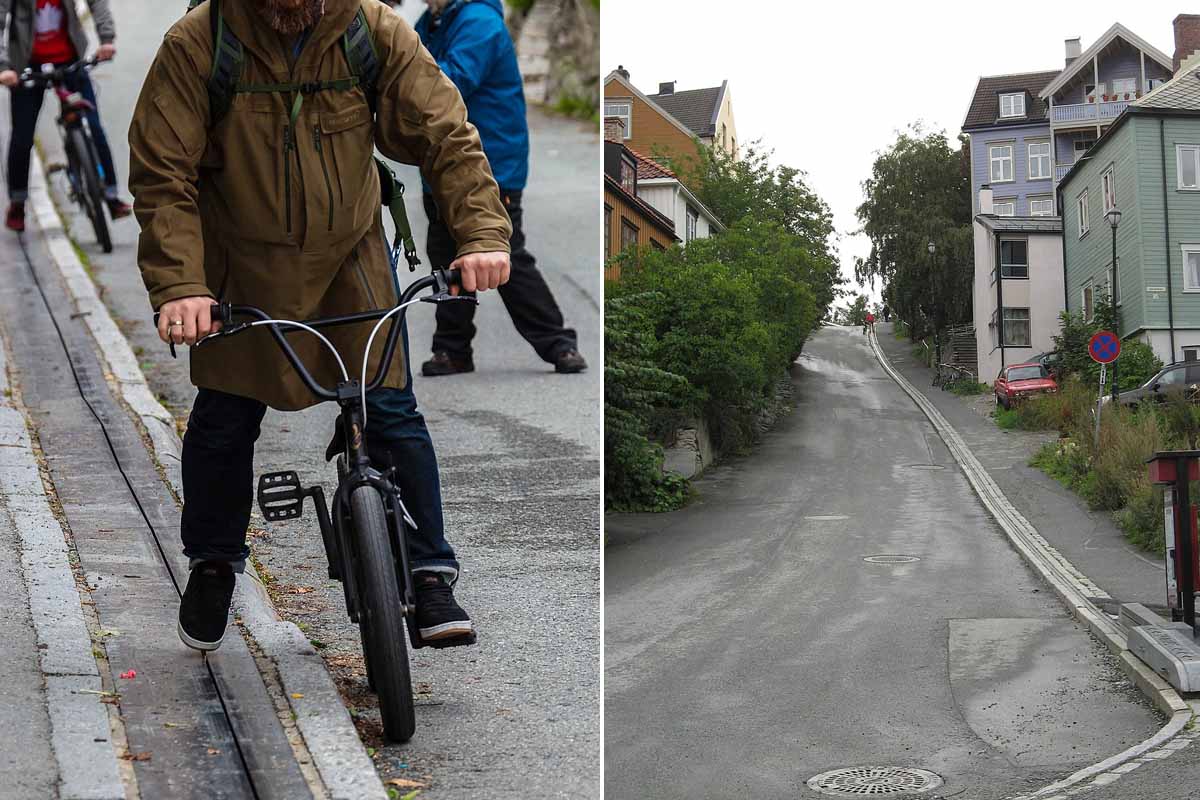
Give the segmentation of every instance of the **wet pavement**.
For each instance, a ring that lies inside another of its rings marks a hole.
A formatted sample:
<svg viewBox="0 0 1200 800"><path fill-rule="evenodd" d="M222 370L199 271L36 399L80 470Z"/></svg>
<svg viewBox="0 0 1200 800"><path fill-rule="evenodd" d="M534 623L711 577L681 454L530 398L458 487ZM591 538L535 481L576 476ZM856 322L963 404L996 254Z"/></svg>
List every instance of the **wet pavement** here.
<svg viewBox="0 0 1200 800"><path fill-rule="evenodd" d="M1030 572L985 511L928 421L878 365L859 330L833 327L818 332L792 371L797 406L748 457L717 467L696 483L698 499L682 511L664 515L609 515L606 557L606 791L611 798L816 797L804 781L829 769L868 765L922 768L943 776L946 785L926 796L992 799L1035 789L1147 738L1162 722L1101 646L1067 615L1046 586Z"/></svg>
<svg viewBox="0 0 1200 800"><path fill-rule="evenodd" d="M252 548L283 616L298 623L324 655L384 778L397 780L402 793L421 787L422 798L527 797L595 797L599 776L599 575L601 386L599 228L599 140L595 128L530 109L533 162L525 201L528 242L593 368L583 375L557 376L516 333L495 293L485 295L477 317L476 374L427 380L417 376L415 389L438 449L445 493L448 534L464 565L458 596L481 630L478 647L419 653L413 657L413 679L417 694L417 733L408 746L383 746L373 696L366 691L356 627L345 617L341 587L325 579L320 538L312 518L264 529L257 513ZM71 219L103 297L138 354L153 391L182 420L194 395L183 360L173 362L155 335L135 260L137 225L132 219L114 225L115 251L106 256L93 245L85 220ZM162 34L183 11L175 5L113 0L119 30L120 60L93 73L110 137L123 138L140 84ZM333 410L320 407L298 414L268 413L256 457L256 472L297 468L303 481L334 482L321 458L331 430ZM432 331L432 308L421 304L409 315L414 361L424 359ZM416 171L399 171L409 190L409 209L422 255L425 226ZM50 161L56 160L53 122L44 114L40 133ZM123 182L127 175L128 148L117 147L117 166Z"/></svg>

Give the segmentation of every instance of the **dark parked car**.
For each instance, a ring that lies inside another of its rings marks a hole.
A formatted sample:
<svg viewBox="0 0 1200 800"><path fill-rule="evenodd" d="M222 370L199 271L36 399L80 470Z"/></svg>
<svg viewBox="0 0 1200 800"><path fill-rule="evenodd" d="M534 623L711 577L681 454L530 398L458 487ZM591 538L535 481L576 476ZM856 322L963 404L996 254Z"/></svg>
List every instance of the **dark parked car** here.
<svg viewBox="0 0 1200 800"><path fill-rule="evenodd" d="M1166 399L1168 392L1177 390L1185 392L1190 401L1195 402L1200 399L1200 362L1186 362L1165 367L1140 387L1119 393L1118 400L1122 405L1135 406L1145 400L1149 399L1161 402ZM1102 402L1108 403L1112 397L1106 396Z"/></svg>
<svg viewBox="0 0 1200 800"><path fill-rule="evenodd" d="M1029 359L1029 363L1038 363L1045 367L1050 376L1056 379L1060 378L1061 364L1061 359L1059 351L1049 351L1036 355Z"/></svg>
<svg viewBox="0 0 1200 800"><path fill-rule="evenodd" d="M1016 403L1037 394L1058 392L1058 386L1044 366L1039 363L1028 362L1003 368L994 382L993 389L998 407L1010 408Z"/></svg>

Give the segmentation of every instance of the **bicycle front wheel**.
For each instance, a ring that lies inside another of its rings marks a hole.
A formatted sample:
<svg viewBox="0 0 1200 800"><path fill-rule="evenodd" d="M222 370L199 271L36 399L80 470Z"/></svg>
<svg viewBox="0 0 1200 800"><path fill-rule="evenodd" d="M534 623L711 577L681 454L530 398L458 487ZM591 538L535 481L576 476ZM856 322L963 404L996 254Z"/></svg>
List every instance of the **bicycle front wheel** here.
<svg viewBox="0 0 1200 800"><path fill-rule="evenodd" d="M386 515L381 495L372 486L361 486L351 494L351 505L359 581L359 614L362 621L364 653L379 701L385 737L392 742L408 742L415 730L415 719L406 638L406 631L395 561L390 542Z"/></svg>
<svg viewBox="0 0 1200 800"><path fill-rule="evenodd" d="M79 199L93 227L98 242L105 253L112 253L113 247L105 213L105 201L104 190L100 177L93 147L81 128L75 128L68 131L67 147L74 151L74 163L78 165L79 173L77 180Z"/></svg>

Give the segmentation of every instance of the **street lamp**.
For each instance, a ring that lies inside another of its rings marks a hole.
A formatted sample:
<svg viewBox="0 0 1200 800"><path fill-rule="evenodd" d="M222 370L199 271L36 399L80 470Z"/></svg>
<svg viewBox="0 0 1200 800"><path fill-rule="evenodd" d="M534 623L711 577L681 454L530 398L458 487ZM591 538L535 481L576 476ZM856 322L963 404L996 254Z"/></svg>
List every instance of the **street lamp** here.
<svg viewBox="0 0 1200 800"><path fill-rule="evenodd" d="M936 304L936 298L934 310L935 316L935 372L940 374L941 354L940 323L941 313L940 306ZM936 251L936 245L931 239L926 246L930 257L929 262L930 269L928 278L930 287L935 287L937 283L934 279L934 255Z"/></svg>
<svg viewBox="0 0 1200 800"><path fill-rule="evenodd" d="M1117 251L1116 247L1117 230L1123 213L1115 207L1104 215L1110 225L1112 233L1112 278L1110 288L1110 298L1113 308L1114 332L1120 341L1121 335L1117 291ZM1118 397L1118 370L1117 361L1112 362L1112 398L1115 403Z"/></svg>

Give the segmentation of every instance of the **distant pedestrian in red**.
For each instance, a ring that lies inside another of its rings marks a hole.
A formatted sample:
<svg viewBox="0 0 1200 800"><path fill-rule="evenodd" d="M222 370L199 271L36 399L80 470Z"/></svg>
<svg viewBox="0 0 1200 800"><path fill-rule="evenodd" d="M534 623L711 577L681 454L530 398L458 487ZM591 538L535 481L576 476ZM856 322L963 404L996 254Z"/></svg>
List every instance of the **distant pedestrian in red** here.
<svg viewBox="0 0 1200 800"><path fill-rule="evenodd" d="M863 329L864 335L867 331L868 327L873 327L875 321L875 317L873 313L868 312L865 317Z"/></svg>

